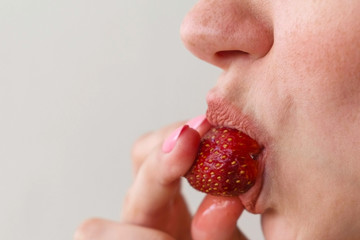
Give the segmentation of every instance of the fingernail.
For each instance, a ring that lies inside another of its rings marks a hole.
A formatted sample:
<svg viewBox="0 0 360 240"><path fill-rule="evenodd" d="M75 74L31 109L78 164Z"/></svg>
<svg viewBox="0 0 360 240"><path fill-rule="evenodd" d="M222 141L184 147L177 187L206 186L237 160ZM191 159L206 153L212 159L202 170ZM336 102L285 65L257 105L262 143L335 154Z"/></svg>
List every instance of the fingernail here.
<svg viewBox="0 0 360 240"><path fill-rule="evenodd" d="M189 127L187 124L176 129L165 141L162 146L162 150L164 153L168 153L172 151L172 150L175 146L177 141L181 134L182 133Z"/></svg>
<svg viewBox="0 0 360 240"><path fill-rule="evenodd" d="M206 115L201 115L199 116L194 118L188 121L187 124L190 127L194 129L196 129L202 125L202 124L206 119Z"/></svg>

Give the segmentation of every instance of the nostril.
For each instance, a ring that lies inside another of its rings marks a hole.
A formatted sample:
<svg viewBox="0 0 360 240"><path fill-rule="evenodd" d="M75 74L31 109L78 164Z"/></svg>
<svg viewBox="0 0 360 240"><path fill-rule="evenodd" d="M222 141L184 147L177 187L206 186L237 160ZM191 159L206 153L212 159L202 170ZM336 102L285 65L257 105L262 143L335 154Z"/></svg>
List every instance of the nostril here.
<svg viewBox="0 0 360 240"><path fill-rule="evenodd" d="M216 65L220 66L221 68L225 68L229 67L232 62L236 59L240 59L240 58L244 59L252 55L247 52L239 50L226 50L224 51L219 51L214 54L214 59L217 63Z"/></svg>
<svg viewBox="0 0 360 240"><path fill-rule="evenodd" d="M234 58L238 57L245 56L249 55L249 53L239 50L227 50L225 51L219 51L215 53L216 57L219 58L225 59L226 58Z"/></svg>

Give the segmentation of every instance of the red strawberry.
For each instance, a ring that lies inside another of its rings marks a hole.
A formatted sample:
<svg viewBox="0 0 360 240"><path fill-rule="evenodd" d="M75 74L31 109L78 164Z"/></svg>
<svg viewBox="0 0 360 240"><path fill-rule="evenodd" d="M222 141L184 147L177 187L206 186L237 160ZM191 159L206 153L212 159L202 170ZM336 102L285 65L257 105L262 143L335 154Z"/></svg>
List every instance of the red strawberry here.
<svg viewBox="0 0 360 240"><path fill-rule="evenodd" d="M191 186L200 191L214 195L223 196L236 196L249 190L254 185L258 170L258 163L255 157L260 153L261 148L257 142L238 130L225 127L214 127L205 134L201 141L197 157L193 165L185 176L189 182Z"/></svg>

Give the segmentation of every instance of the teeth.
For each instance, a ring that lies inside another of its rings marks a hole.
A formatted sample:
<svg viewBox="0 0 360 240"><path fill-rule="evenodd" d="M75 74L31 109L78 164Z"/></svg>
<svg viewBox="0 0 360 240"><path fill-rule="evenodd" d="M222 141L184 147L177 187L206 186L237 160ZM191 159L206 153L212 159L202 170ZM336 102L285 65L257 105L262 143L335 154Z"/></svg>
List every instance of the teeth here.
<svg viewBox="0 0 360 240"><path fill-rule="evenodd" d="M260 151L257 153L251 153L249 154L250 156L253 160L257 160L263 151L264 149L264 147L261 147Z"/></svg>

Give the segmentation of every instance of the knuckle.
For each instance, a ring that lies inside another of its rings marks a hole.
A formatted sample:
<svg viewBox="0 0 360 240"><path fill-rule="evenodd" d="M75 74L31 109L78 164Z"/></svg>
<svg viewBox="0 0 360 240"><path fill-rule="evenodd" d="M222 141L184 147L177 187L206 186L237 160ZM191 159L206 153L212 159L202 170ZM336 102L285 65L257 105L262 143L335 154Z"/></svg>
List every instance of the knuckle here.
<svg viewBox="0 0 360 240"><path fill-rule="evenodd" d="M133 161L135 161L142 158L143 156L143 149L146 141L146 137L147 139L151 133L148 133L140 137L134 142L132 147L131 154Z"/></svg>
<svg viewBox="0 0 360 240"><path fill-rule="evenodd" d="M74 240L79 240L96 239L96 235L97 237L102 231L103 227L102 220L97 218L92 218L83 222L77 229L74 235Z"/></svg>
<svg viewBox="0 0 360 240"><path fill-rule="evenodd" d="M131 187L125 195L124 199L123 200L123 204L122 209L121 216L123 220L128 218L129 213L132 208L133 198L133 193L132 195L133 188Z"/></svg>
<svg viewBox="0 0 360 240"><path fill-rule="evenodd" d="M161 139L157 134L153 132L150 132L146 134L137 139L134 143L131 150L131 155L134 168L136 170L140 167L156 146L160 143Z"/></svg>
<svg viewBox="0 0 360 240"><path fill-rule="evenodd" d="M149 132L145 134L140 137L134 142L131 150L131 154L133 165L135 172L136 173L141 166L146 160L147 157L153 152L154 152L157 147L160 149L160 147L165 138L170 135L171 132L179 126L182 124L180 123L175 123L173 124L156 131Z"/></svg>

